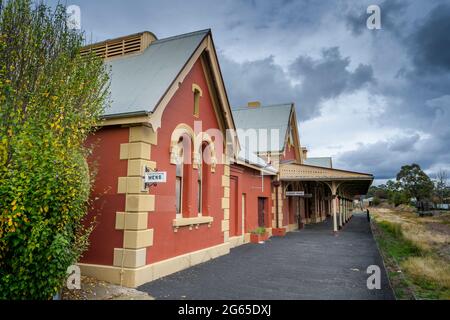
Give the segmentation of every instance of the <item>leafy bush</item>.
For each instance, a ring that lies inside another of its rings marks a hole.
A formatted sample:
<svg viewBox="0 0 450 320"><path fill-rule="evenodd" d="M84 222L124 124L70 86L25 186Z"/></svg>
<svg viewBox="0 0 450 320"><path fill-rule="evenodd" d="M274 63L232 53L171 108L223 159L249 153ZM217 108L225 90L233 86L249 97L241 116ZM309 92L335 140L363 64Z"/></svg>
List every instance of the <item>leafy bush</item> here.
<svg viewBox="0 0 450 320"><path fill-rule="evenodd" d="M30 0L0 0L0 299L48 299L58 292L63 284L68 266L76 262L87 246L90 228L83 225L83 218L86 214L92 179L85 159L89 152L84 145L85 139L95 126L107 100L109 77L101 60L93 57L81 58L79 52L83 42L83 34L67 29L65 7L59 6L53 11L41 4L33 8Z"/></svg>
<svg viewBox="0 0 450 320"><path fill-rule="evenodd" d="M378 197L374 197L372 203L375 207L376 206L380 205L381 202L379 198Z"/></svg>

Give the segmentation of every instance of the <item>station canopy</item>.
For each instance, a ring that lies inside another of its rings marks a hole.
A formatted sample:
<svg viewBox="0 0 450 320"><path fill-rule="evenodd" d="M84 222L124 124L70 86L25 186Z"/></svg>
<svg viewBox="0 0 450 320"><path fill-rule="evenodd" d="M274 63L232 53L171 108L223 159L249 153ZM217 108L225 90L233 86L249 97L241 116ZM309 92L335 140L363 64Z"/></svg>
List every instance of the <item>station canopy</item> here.
<svg viewBox="0 0 450 320"><path fill-rule="evenodd" d="M369 174L336 169L300 164L291 163L287 164L282 164L280 168L280 181L290 181L321 182L330 183L334 182L340 185L340 190L351 196L362 195L366 194L374 179L373 175Z"/></svg>

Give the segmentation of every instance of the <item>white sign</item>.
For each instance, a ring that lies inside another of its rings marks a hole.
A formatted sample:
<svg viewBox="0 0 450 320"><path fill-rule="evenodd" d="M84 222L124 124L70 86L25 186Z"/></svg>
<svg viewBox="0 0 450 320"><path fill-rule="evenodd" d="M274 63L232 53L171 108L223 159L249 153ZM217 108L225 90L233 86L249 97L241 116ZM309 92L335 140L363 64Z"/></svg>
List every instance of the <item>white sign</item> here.
<svg viewBox="0 0 450 320"><path fill-rule="evenodd" d="M303 191L287 191L286 194L286 196L304 196L305 194L305 192Z"/></svg>
<svg viewBox="0 0 450 320"><path fill-rule="evenodd" d="M167 181L167 172L145 172L144 175L144 182L147 183L166 183Z"/></svg>

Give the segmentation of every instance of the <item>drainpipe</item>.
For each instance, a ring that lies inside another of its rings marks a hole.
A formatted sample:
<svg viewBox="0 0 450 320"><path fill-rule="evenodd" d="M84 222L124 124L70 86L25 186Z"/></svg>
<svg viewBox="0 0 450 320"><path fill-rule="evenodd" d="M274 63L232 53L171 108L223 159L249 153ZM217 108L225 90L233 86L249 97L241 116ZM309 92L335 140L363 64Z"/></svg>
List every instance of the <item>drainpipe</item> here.
<svg viewBox="0 0 450 320"><path fill-rule="evenodd" d="M275 202L276 208L275 212L276 216L276 227L278 230L279 226L279 194L278 189L281 184L279 180L274 180L272 183L272 184L275 188L275 193L276 191L275 198Z"/></svg>

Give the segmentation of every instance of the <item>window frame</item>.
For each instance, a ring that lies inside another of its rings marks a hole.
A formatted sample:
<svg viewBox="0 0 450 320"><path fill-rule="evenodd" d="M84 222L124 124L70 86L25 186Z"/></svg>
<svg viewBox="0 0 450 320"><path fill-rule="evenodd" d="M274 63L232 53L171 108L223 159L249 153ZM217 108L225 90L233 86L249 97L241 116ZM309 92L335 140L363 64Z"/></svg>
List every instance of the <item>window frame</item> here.
<svg viewBox="0 0 450 320"><path fill-rule="evenodd" d="M194 104L193 113L194 117L199 118L200 114L200 99L203 95L201 87L197 84L193 83L192 86L192 90L194 98Z"/></svg>

